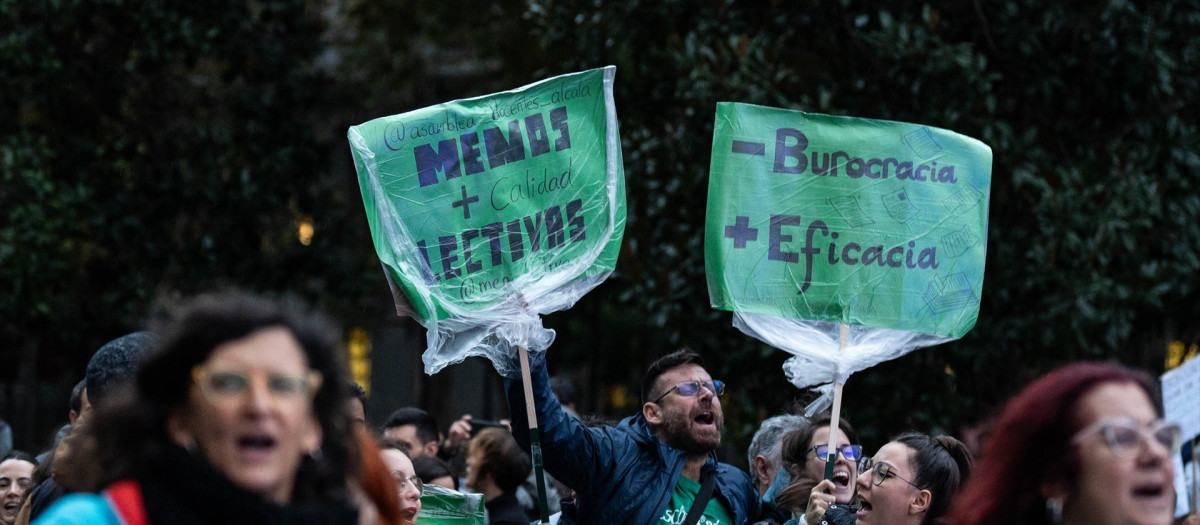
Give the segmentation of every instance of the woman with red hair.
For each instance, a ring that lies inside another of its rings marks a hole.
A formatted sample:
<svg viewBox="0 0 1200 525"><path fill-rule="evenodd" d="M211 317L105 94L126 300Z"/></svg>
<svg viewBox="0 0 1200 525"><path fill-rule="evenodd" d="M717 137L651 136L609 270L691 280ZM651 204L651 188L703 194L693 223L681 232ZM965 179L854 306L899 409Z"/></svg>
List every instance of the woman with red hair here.
<svg viewBox="0 0 1200 525"><path fill-rule="evenodd" d="M1154 383L1146 374L1111 363L1077 363L1061 367L1033 382L1008 402L985 445L974 473L953 506L950 522L955 525L1124 524L1165 525L1172 523L1173 495L1171 454L1179 449L1180 427L1161 420L1162 412L1155 395Z"/></svg>

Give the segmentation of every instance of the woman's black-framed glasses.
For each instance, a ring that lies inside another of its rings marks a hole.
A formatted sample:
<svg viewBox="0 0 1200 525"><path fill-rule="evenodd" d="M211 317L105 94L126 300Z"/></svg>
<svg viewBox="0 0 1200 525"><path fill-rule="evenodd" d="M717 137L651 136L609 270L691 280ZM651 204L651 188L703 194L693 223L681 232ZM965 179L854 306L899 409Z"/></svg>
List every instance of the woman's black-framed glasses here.
<svg viewBox="0 0 1200 525"><path fill-rule="evenodd" d="M651 402L656 404L673 391L677 391L682 396L688 397L697 395L702 387L707 389L712 392L715 396L722 396L725 391L725 383L720 380L712 380L711 382L691 381L678 383Z"/></svg>
<svg viewBox="0 0 1200 525"><path fill-rule="evenodd" d="M837 453L839 453L846 459L850 461L856 462L862 459L862 445L845 445L837 448ZM822 461L827 461L829 447L825 444L810 447L806 452L815 452L817 458Z"/></svg>
<svg viewBox="0 0 1200 525"><path fill-rule="evenodd" d="M860 472L872 471L872 485L879 486L886 480L894 477L903 481L916 488L921 489L921 487L911 481L896 474L890 464L884 463L874 463L871 457L865 457L860 464Z"/></svg>

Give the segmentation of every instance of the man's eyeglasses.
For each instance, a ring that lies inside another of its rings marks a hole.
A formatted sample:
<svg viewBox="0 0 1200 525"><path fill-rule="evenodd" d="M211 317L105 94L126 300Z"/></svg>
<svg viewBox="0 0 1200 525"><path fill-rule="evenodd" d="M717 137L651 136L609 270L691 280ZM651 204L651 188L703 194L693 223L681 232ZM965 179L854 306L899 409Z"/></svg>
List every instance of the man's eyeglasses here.
<svg viewBox="0 0 1200 525"><path fill-rule="evenodd" d="M845 445L836 449L836 453L840 453L844 458L850 461L857 461L862 459L862 445ZM824 444L809 448L806 452L815 452L817 458L822 461L828 461L828 445Z"/></svg>
<svg viewBox="0 0 1200 525"><path fill-rule="evenodd" d="M692 381L679 383L674 386L652 401L652 403L657 403L673 391L677 391L682 396L688 397L696 395L700 392L701 387L706 388L716 396L720 396L724 394L725 388L725 382L718 380L713 380L710 382Z"/></svg>
<svg viewBox="0 0 1200 525"><path fill-rule="evenodd" d="M1162 420L1158 420L1144 426L1129 418L1109 418L1092 424L1076 433L1070 442L1077 445L1092 434L1099 432L1103 437L1108 448L1116 455L1122 457L1132 457L1143 451L1143 447L1150 441L1156 442L1173 454L1180 449L1182 431L1180 425Z"/></svg>
<svg viewBox="0 0 1200 525"><path fill-rule="evenodd" d="M879 486L886 480L894 477L903 481L916 488L922 488L911 481L896 474L891 465L886 463L874 463L871 457L865 457L860 464L860 472L870 471L872 474L872 485Z"/></svg>
<svg viewBox="0 0 1200 525"><path fill-rule="evenodd" d="M396 471L392 471L392 475L398 484L398 492L404 492L409 484L415 487L419 494L423 496L424 489L424 485L422 480L418 476L414 475L410 477L404 477L403 473Z"/></svg>
<svg viewBox="0 0 1200 525"><path fill-rule="evenodd" d="M322 384L322 377L320 373L312 370L301 376L257 371L211 370L199 364L192 369L192 379L199 387L202 393L213 403L223 403L235 400L246 393L254 382L264 382L268 392L273 400L288 402L309 401Z"/></svg>

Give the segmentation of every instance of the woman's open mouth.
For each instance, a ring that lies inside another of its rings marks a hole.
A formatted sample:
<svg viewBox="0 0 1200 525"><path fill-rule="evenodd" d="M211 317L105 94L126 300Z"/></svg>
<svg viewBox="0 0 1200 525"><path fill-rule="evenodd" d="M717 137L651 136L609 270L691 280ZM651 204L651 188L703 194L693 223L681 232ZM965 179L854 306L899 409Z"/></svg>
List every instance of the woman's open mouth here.
<svg viewBox="0 0 1200 525"><path fill-rule="evenodd" d="M242 454L244 459L252 459L261 458L266 456L273 452L276 446L276 440L272 436L265 434L251 434L240 436L237 440L237 449Z"/></svg>
<svg viewBox="0 0 1200 525"><path fill-rule="evenodd" d="M872 506L869 502L865 500L860 497L857 502L859 507L856 513L857 518L861 518L871 512Z"/></svg>
<svg viewBox="0 0 1200 525"><path fill-rule="evenodd" d="M1132 494L1134 500L1155 507L1163 507L1168 508L1172 506L1173 491L1165 482L1155 481L1141 483L1133 487Z"/></svg>
<svg viewBox="0 0 1200 525"><path fill-rule="evenodd" d="M850 486L851 480L849 472L842 470L835 470L831 480L839 489Z"/></svg>

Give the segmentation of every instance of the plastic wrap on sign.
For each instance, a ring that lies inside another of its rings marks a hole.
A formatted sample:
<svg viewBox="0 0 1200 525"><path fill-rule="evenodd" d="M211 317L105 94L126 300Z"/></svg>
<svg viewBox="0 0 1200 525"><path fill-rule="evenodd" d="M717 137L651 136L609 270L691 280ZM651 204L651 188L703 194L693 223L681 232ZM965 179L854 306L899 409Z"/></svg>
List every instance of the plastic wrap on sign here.
<svg viewBox="0 0 1200 525"><path fill-rule="evenodd" d="M423 357L427 374L474 355L489 357L499 368L515 345L544 351L553 340L553 332L542 328L540 315L568 308L613 272L625 224L624 178L613 90L614 66L551 78L511 91L449 102L352 126L348 133L373 242L401 313L411 314L427 328L428 348Z"/></svg>
<svg viewBox="0 0 1200 525"><path fill-rule="evenodd" d="M421 510L416 517L415 521L416 525L485 525L485 505L483 494L461 492L426 483L421 498Z"/></svg>
<svg viewBox="0 0 1200 525"><path fill-rule="evenodd" d="M959 338L975 324L982 296L992 155L989 147L975 139L941 129L909 123L823 115L734 103L719 103L715 123L706 226L705 264L712 307L735 312L734 323L743 332L796 355L784 368L797 387L843 381L852 373L919 348ZM848 337L842 337L842 326L850 326Z"/></svg>

